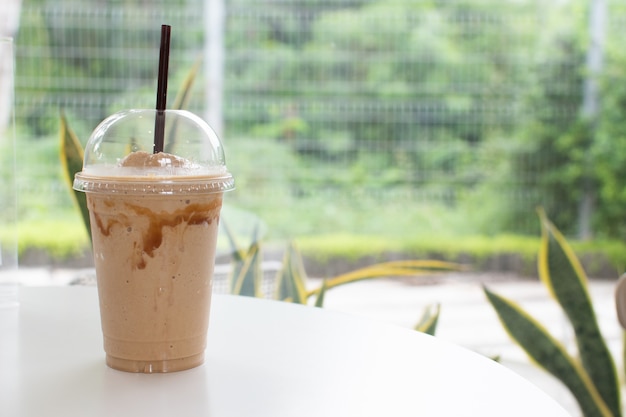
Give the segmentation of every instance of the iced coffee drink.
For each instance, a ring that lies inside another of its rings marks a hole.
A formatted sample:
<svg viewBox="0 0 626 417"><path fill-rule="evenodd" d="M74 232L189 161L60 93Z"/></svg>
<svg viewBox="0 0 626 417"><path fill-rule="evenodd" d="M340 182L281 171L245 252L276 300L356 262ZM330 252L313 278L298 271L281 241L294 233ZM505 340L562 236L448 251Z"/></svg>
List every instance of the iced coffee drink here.
<svg viewBox="0 0 626 417"><path fill-rule="evenodd" d="M120 158L112 158L123 138L115 127L105 126L104 131L93 135L87 147L83 171L76 176L75 187L86 192L90 217L94 259L96 270L106 362L112 368L134 372L171 372L195 367L203 362L206 344L217 236L223 192L233 188L232 177L225 169L222 151L208 127L202 125L202 131L194 134L211 136L208 145L202 141L188 142L173 141L179 146L171 148L191 152L187 158L163 151L155 154L142 150L134 150ZM184 134L184 127L179 120L176 127L178 134ZM104 149L113 153L103 158L101 154ZM101 145L90 146L92 140ZM185 119L191 115L182 111ZM137 146L137 136L132 142Z"/></svg>

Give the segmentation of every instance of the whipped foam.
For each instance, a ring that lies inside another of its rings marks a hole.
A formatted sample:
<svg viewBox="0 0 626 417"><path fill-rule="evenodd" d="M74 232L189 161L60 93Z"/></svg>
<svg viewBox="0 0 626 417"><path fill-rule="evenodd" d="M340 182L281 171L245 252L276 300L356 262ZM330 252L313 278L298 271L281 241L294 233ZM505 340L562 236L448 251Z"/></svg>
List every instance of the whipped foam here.
<svg viewBox="0 0 626 417"><path fill-rule="evenodd" d="M120 161L120 167L161 167L163 168L168 167L189 167L193 165L190 161L172 154L161 152L155 154L142 151L138 151L130 154Z"/></svg>
<svg viewBox="0 0 626 417"><path fill-rule="evenodd" d="M178 177L210 177L227 175L228 171L224 165L212 166L202 166L186 159L172 154L161 152L155 154L142 151L137 151L127 155L116 164L97 164L85 166L82 172L83 175L101 177L129 177L135 179L161 177L167 178Z"/></svg>

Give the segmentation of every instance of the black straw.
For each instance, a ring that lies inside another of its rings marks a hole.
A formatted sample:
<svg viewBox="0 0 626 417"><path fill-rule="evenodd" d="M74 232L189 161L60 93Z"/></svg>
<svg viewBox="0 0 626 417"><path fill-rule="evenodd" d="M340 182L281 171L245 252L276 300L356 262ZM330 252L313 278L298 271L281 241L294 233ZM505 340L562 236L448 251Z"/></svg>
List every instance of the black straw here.
<svg viewBox="0 0 626 417"><path fill-rule="evenodd" d="M164 146L165 122L165 113L167 98L167 90L168 70L169 58L170 40L171 26L167 25L162 25L161 30L161 37L159 63L158 79L156 103L156 116L155 121L154 144L153 153L163 152Z"/></svg>

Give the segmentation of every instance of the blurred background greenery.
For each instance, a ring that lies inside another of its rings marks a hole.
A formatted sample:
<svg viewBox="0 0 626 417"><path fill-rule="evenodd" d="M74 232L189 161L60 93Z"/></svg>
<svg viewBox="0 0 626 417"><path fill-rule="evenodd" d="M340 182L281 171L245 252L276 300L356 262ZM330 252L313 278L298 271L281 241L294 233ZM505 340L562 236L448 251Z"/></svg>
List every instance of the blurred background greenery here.
<svg viewBox="0 0 626 417"><path fill-rule="evenodd" d="M544 207L549 217L568 237L621 242L626 235L626 56L620 31L626 18L626 5L616 0L606 0L606 20L598 27L590 18L594 2L579 0L558 1L430 0L223 0L222 61L216 64L223 72L223 85L210 85L205 70L198 78L189 109L202 115L210 111L206 92L217 89L221 95L222 136L229 166L237 180L237 190L227 196L227 206L255 214L264 222L267 239L301 239L332 236L375 237L383 241L463 242L477 237L518 236L523 247L526 238L539 236L536 206ZM198 58L207 67L206 40L208 31L205 9L212 0L139 1L123 0L22 0L16 43L16 107L20 236L22 245L53 245L36 239L64 242L54 250L61 254L86 247L79 214L62 179L58 158L58 121L61 108L84 145L93 128L106 116L124 108L154 108L160 24L172 24L170 83L171 97ZM590 66L589 56L600 54L600 65ZM602 42L591 42L593 31L602 33ZM585 110L589 102L597 104L597 112Z"/></svg>

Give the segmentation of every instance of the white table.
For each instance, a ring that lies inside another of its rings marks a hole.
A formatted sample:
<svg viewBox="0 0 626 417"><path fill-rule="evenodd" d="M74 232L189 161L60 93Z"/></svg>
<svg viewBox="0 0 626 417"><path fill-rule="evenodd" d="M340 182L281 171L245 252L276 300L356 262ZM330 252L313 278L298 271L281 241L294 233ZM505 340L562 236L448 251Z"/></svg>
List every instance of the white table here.
<svg viewBox="0 0 626 417"><path fill-rule="evenodd" d="M20 308L0 309L0 416L115 416L203 416L220 417L395 416L462 417L569 416L558 404L533 385L495 362L462 348L410 330L314 308L258 299L220 295L214 297L205 364L192 370L168 374L131 374L108 369L104 363L96 289L91 287L61 287L45 288L23 287Z"/></svg>

